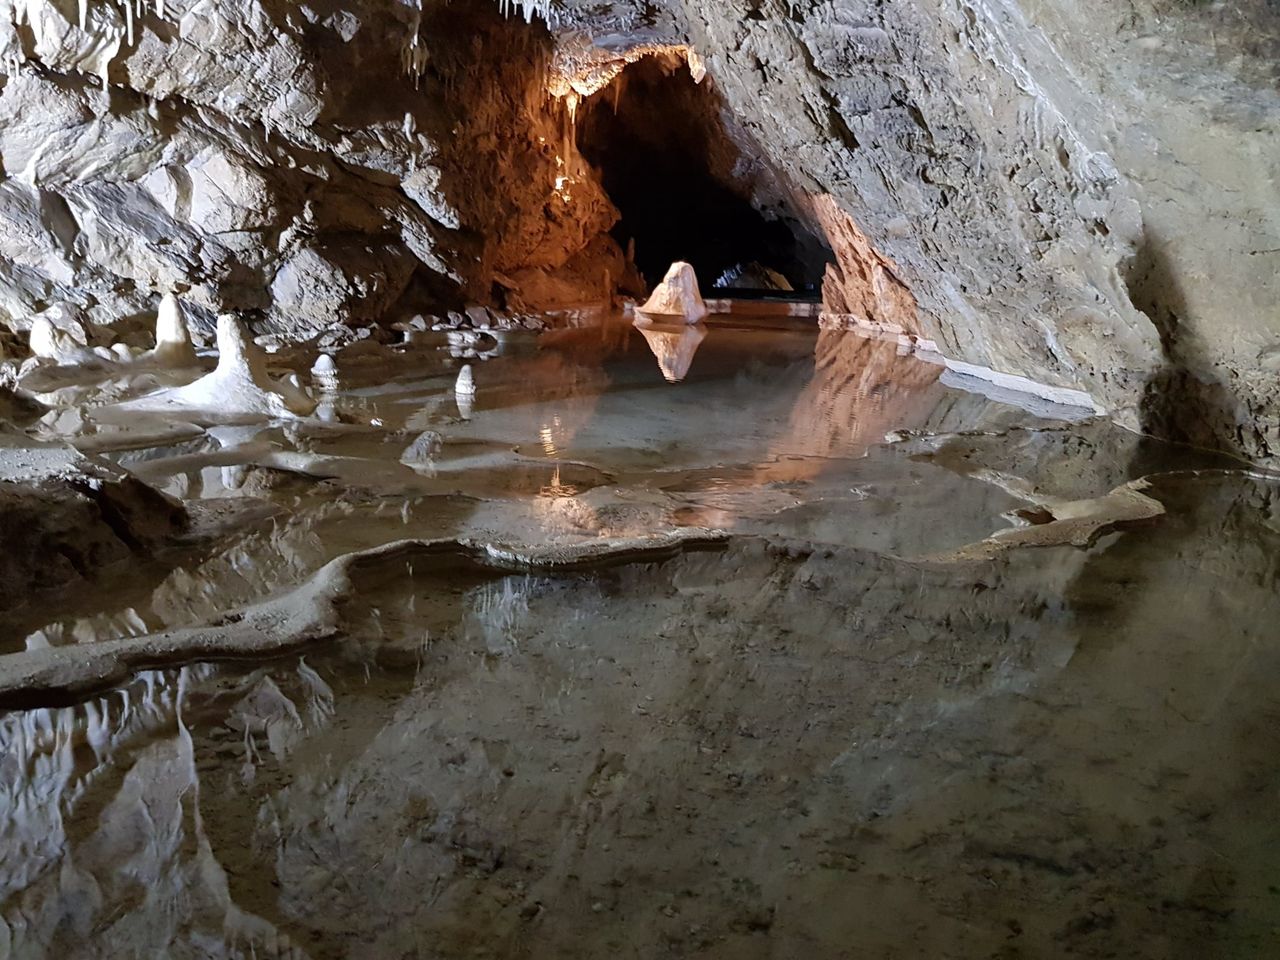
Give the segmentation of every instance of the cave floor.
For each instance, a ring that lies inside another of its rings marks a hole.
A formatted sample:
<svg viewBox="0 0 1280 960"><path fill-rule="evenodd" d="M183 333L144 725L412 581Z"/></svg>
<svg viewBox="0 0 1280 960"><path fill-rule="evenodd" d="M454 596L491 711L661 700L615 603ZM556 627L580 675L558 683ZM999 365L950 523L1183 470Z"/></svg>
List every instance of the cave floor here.
<svg viewBox="0 0 1280 960"><path fill-rule="evenodd" d="M652 542L707 528L725 533L660 557L512 572L402 551L368 556L342 584L338 638L274 657L149 669L108 693L0 716L0 957L1059 957L1258 957L1280 955L1277 793L1280 513L1273 481L1213 456L1164 446L1072 412L975 395L892 344L778 322L720 320L701 330L618 325L503 337L487 360L425 343L394 356L367 347L340 354L323 419L211 426L112 417L110 401L131 387L75 382L43 424L185 501L197 521L191 536L151 559L7 615L0 667L50 648L119 643L186 627L230 631L244 609L302 588L326 562L396 540L455 540L525 550ZM990 543L1014 511L1046 535L1035 548ZM1111 508L1117 490L1157 507L1140 518ZM475 400L453 395L458 365L475 364ZM311 358L279 354L273 364L306 370Z"/></svg>

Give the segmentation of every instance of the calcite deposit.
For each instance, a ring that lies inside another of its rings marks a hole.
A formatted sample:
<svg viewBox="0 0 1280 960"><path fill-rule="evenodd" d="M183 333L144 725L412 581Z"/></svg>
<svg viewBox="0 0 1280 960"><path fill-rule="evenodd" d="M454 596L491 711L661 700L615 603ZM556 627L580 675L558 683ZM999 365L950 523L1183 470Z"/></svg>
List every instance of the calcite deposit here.
<svg viewBox="0 0 1280 960"><path fill-rule="evenodd" d="M690 263L678 262L672 265L645 303L636 309L642 315L663 318L678 318L689 324L695 324L706 318L709 311L702 297L694 269Z"/></svg>
<svg viewBox="0 0 1280 960"><path fill-rule="evenodd" d="M311 413L316 402L301 389L295 379L274 379L267 373L264 353L248 339L240 322L232 314L222 314L217 321L218 362L214 371L187 384L150 393L128 402L128 409L174 413L179 416L195 414L220 418L288 416Z"/></svg>

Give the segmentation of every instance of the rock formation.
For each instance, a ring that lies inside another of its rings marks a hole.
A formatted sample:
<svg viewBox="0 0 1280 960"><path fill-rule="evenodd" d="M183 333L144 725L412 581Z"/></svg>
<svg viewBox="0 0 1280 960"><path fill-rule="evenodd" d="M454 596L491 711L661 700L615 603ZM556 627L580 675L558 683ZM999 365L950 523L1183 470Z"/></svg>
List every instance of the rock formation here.
<svg viewBox="0 0 1280 960"><path fill-rule="evenodd" d="M148 555L167 544L186 524L186 514L182 507L106 461L82 456L64 446L44 445L0 430L0 538L5 543L0 555L0 611L8 611L47 590L95 577L105 568Z"/></svg>
<svg viewBox="0 0 1280 960"><path fill-rule="evenodd" d="M643 306L638 308L639 313L650 316L682 318L686 323L695 324L706 318L709 312L701 295L697 277L691 264L684 262L675 262L669 269L660 285L656 288Z"/></svg>
<svg viewBox="0 0 1280 960"><path fill-rule="evenodd" d="M173 367L188 367L196 364L196 356L184 313L178 299L170 292L162 297L157 317L156 328L156 344L151 356L160 365Z"/></svg>
<svg viewBox="0 0 1280 960"><path fill-rule="evenodd" d="M189 411L208 414L218 418L237 418L245 416L286 417L309 414L316 404L297 384L296 379L272 380L267 371L265 355L247 338L241 324L232 314L222 314L217 321L218 365L214 371L184 386L164 389L129 402L125 405L131 409Z"/></svg>
<svg viewBox="0 0 1280 960"><path fill-rule="evenodd" d="M476 392L476 387L473 369L470 364L465 364L460 370L455 382L455 394L460 397L473 398Z"/></svg>

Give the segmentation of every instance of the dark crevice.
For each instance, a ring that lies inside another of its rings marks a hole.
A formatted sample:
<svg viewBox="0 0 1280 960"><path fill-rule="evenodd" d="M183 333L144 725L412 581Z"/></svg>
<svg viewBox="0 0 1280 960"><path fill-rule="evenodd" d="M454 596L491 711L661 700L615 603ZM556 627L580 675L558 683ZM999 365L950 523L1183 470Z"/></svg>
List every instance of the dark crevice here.
<svg viewBox="0 0 1280 960"><path fill-rule="evenodd" d="M653 57L628 66L615 85L587 101L580 116L576 140L583 155L599 172L604 188L621 214L612 234L624 251L633 247L635 264L649 286L657 283L672 263L681 259L694 265L703 289L711 289L726 272L755 264L782 275L795 290L817 292L830 253L788 202L776 176L743 130L731 130L726 106L710 81L696 85L687 69Z"/></svg>

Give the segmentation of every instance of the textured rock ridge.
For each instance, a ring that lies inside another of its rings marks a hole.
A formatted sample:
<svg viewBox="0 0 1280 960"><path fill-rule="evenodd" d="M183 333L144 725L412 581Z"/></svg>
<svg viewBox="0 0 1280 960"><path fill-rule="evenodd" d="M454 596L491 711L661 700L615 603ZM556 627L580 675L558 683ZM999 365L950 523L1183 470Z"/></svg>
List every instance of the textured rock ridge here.
<svg viewBox="0 0 1280 960"><path fill-rule="evenodd" d="M248 311L273 331L302 339L334 323L367 324L402 305L452 305L491 300L498 275L516 293L554 273L562 276L558 288L533 291L539 305L603 294L605 267L616 256L615 278L624 272L617 249L596 249L590 275L575 271L575 259L612 225L613 208L589 179L564 190L566 110L543 89L550 44L545 28L503 18L494 4L428 4L423 11L381 0L316 6L284 0L228 0L167 3L162 18L148 7L133 25L130 41L121 7L94 2L83 30L74 5L41 1L0 4L0 44L7 74L0 98L0 224L0 318L20 331L49 303L68 303L93 323L108 324L153 310L161 294L175 292L207 331L219 311ZM407 73L399 51L415 49L417 73Z"/></svg>

